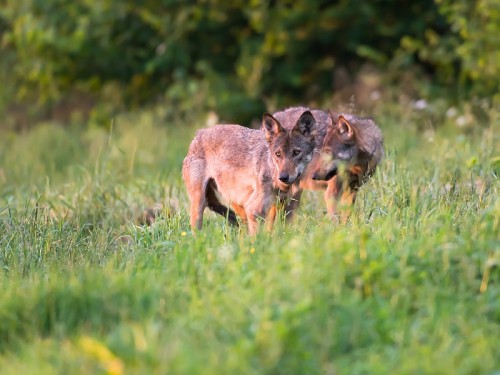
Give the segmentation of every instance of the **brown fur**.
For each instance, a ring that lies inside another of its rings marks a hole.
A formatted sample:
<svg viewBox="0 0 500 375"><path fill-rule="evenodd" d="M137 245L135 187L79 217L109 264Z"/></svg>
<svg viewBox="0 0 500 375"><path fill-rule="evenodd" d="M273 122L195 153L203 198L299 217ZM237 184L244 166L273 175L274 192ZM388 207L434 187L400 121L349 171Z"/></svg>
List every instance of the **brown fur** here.
<svg viewBox="0 0 500 375"><path fill-rule="evenodd" d="M201 229L204 209L208 207L215 212L226 217L230 223L237 224L237 216L244 223L248 225L249 233L253 235L258 231L258 218L266 218L268 230L272 227L276 214L276 202L281 201L285 202L287 212L293 211L295 195L299 189L300 178L311 159L315 148L315 132L316 126L314 118L310 112L304 111L298 118L294 126L286 130L272 115L265 114L263 118L263 130L255 130L236 125L218 125L208 129L199 130L192 142L183 164L183 176L191 202L190 215L192 229Z"/></svg>
<svg viewBox="0 0 500 375"><path fill-rule="evenodd" d="M337 219L337 207L339 202L347 208L354 203L358 189L374 172L383 155L383 138L380 130L373 120L362 118L347 114L341 114L330 113L319 110L310 110L317 122L317 145L314 156L305 173L300 185L300 189L317 190L325 190L324 197L328 213L333 219ZM293 107L274 114L277 120L282 122L285 128L290 126L298 114L309 109L301 107ZM345 221L348 211L343 215ZM300 197L300 192L296 195Z"/></svg>

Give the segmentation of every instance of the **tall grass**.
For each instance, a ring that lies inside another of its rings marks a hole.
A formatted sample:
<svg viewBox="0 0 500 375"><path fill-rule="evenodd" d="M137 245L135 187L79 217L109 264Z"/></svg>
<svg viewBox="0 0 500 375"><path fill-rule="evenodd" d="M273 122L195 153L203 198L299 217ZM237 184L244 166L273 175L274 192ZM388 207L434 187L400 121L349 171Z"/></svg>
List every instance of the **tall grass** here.
<svg viewBox="0 0 500 375"><path fill-rule="evenodd" d="M135 373L376 374L398 373L491 374L500 371L500 231L498 114L492 113L489 124L461 129L449 121L421 127L420 118L388 109L377 117L385 135L387 154L376 175L362 188L350 222L343 226L328 221L320 195L308 191L295 222L287 227L280 221L272 234L260 233L253 239L207 211L204 230L195 237L190 232L186 197L179 170L195 128L203 125L203 120L188 126L180 122L166 124L163 116L152 111L115 119L110 131L95 128L75 129L48 124L25 134L3 134L0 138L0 363L1 374L36 373ZM158 220L150 227L137 225L137 218L143 209L161 201L164 207Z"/></svg>

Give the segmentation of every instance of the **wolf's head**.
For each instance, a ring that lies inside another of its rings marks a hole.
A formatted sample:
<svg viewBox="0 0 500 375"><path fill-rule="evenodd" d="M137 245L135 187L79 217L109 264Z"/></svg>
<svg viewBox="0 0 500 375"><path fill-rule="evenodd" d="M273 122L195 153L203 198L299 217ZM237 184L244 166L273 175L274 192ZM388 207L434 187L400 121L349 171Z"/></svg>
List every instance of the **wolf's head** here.
<svg viewBox="0 0 500 375"><path fill-rule="evenodd" d="M328 180L337 174L339 167L341 163L350 164L355 162L359 152L359 148L356 141L356 130L352 123L344 115L334 116L330 111L331 123L328 127L322 146L318 163L315 171L313 175L313 179L318 180Z"/></svg>
<svg viewBox="0 0 500 375"><path fill-rule="evenodd" d="M281 183L288 186L292 184L300 178L308 164L312 160L315 144L316 122L310 111L305 111L297 121L293 129L289 130L285 129L272 115L266 113L263 117L263 128L268 142L272 160L277 170L277 177Z"/></svg>

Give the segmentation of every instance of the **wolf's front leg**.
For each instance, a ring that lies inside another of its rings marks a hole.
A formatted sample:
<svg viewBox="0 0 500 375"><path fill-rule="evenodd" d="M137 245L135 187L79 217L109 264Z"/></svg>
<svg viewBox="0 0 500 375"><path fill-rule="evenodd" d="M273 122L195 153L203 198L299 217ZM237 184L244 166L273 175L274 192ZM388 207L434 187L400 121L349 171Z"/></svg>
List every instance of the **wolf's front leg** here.
<svg viewBox="0 0 500 375"><path fill-rule="evenodd" d="M334 221L338 221L337 212L337 205L339 192L341 191L341 184L339 184L338 177L336 176L328 181L327 188L324 193L324 199L326 204L328 216Z"/></svg>
<svg viewBox="0 0 500 375"><path fill-rule="evenodd" d="M242 223L246 225L248 220L247 221L247 216L245 210L243 206L236 204L232 203L234 204L231 205L233 210L240 219Z"/></svg>
<svg viewBox="0 0 500 375"><path fill-rule="evenodd" d="M248 225L248 229L249 235L254 236L257 234L258 230L259 223L258 222L258 216L254 214L247 214Z"/></svg>
<svg viewBox="0 0 500 375"><path fill-rule="evenodd" d="M276 216L277 212L277 208L276 204L273 204L270 208L266 216L266 229L268 232L272 231Z"/></svg>
<svg viewBox="0 0 500 375"><path fill-rule="evenodd" d="M288 200L285 206L285 219L287 223L291 222L300 204L300 201L302 193L302 189L298 189Z"/></svg>
<svg viewBox="0 0 500 375"><path fill-rule="evenodd" d="M252 192L245 203L244 207L246 218L247 218L249 234L253 236L258 232L259 228L259 220L263 219L267 219L269 211L273 204L271 200L272 193L267 186L257 185Z"/></svg>
<svg viewBox="0 0 500 375"><path fill-rule="evenodd" d="M342 224L346 224L351 214L352 207L355 201L357 193L358 192L347 187L347 189L343 191L342 195L340 198L341 213L340 218Z"/></svg>

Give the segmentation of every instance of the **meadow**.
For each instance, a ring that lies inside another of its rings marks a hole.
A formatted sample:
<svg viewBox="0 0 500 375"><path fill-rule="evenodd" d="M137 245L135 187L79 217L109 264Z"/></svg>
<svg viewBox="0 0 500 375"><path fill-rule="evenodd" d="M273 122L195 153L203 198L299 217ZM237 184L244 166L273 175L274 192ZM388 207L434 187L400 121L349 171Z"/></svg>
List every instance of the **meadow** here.
<svg viewBox="0 0 500 375"><path fill-rule="evenodd" d="M373 112L384 133L386 155L375 176L361 190L350 221L343 226L327 219L321 194L307 192L295 221L289 226L279 221L271 234L261 232L254 239L212 214L206 214L204 230L194 237L189 227L186 194L179 169L196 129L206 125L206 114L181 119L160 108L116 116L107 129L90 124L80 127L46 123L24 133L0 132L0 373L5 374L147 374L499 374L500 368L500 209L498 177L500 173L500 112L491 109L482 123L459 111L440 116L428 110L380 105ZM141 211L158 203L163 206L157 221L151 226L137 224Z"/></svg>

